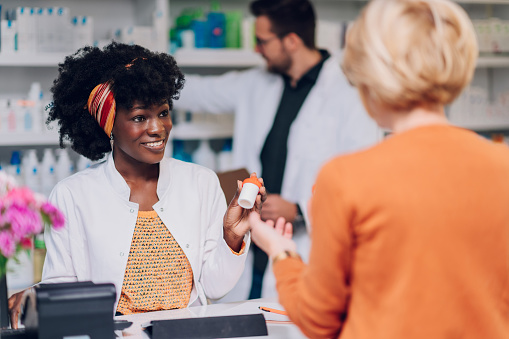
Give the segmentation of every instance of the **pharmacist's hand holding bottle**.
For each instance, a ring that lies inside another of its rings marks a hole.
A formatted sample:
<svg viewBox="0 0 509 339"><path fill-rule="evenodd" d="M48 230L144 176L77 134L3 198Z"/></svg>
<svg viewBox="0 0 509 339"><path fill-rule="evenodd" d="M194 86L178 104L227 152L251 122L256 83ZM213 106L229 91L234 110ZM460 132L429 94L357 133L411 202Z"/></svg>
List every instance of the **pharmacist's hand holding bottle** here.
<svg viewBox="0 0 509 339"><path fill-rule="evenodd" d="M256 173L252 173L250 177L243 182L237 181L238 187L235 195L229 205L223 220L224 238L229 247L238 253L241 249L244 236L248 232L250 227L248 219L250 213L254 211L260 214L262 204L267 198L266 190L262 178L257 178Z"/></svg>

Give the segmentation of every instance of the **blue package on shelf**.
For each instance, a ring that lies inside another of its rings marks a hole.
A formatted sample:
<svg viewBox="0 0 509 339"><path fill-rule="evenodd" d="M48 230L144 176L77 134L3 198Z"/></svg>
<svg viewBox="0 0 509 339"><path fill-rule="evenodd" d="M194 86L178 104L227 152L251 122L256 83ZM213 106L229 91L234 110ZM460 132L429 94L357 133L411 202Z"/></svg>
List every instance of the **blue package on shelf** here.
<svg viewBox="0 0 509 339"><path fill-rule="evenodd" d="M209 48L225 48L226 44L225 33L226 19L224 13L216 12L210 12L207 17L208 19L208 26Z"/></svg>
<svg viewBox="0 0 509 339"><path fill-rule="evenodd" d="M195 35L195 47L198 48L204 48L208 47L209 43L208 44L207 27L207 21L201 20L193 20L192 25L191 25Z"/></svg>

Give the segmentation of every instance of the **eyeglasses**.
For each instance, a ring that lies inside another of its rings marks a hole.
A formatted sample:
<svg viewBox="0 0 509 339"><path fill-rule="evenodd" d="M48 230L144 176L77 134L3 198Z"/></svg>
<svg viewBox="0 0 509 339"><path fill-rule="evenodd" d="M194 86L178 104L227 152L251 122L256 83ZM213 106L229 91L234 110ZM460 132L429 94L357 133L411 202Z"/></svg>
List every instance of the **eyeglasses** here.
<svg viewBox="0 0 509 339"><path fill-rule="evenodd" d="M257 46L259 47L263 47L264 46L271 41L275 39L279 39L279 37L277 36L273 36L273 37L266 39L261 39L257 37L256 37L255 41Z"/></svg>

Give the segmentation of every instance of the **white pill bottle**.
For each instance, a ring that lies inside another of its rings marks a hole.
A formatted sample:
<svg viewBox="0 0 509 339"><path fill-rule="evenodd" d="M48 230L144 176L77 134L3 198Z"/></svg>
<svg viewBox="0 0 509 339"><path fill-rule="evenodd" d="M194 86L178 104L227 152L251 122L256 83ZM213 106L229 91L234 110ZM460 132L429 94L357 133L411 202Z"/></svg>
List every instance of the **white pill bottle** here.
<svg viewBox="0 0 509 339"><path fill-rule="evenodd" d="M238 199L238 204L245 209L249 209L253 208L254 204L255 204L256 198L262 185L256 177L252 176L244 180L242 185L242 189Z"/></svg>

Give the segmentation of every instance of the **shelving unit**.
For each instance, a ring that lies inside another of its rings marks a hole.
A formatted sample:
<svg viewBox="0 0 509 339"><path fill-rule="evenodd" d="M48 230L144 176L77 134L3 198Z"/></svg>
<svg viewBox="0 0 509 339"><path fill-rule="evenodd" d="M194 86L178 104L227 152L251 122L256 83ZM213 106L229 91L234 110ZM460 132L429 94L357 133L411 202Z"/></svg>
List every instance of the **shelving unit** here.
<svg viewBox="0 0 509 339"><path fill-rule="evenodd" d="M179 10L189 5L189 1L179 0L154 0L150 1L138 0L113 0L107 3L97 0L85 2L77 0L64 0L56 5L70 7L73 14L91 15L96 17L96 25L101 34L120 25L139 23L148 24L151 20L151 14L154 8L159 7L164 8L165 23L170 24L170 9L173 14L178 14ZM31 81L41 81L46 94L56 73L58 63L62 62L68 53L47 53L34 55L20 53L4 55L0 53L0 79L9 79L9 84L0 85L0 92L4 93L7 89L28 88ZM216 73L225 69L238 69L264 65L264 59L252 50L204 49L179 49L174 55L180 67L206 73L210 71ZM352 19L365 4L367 0L314 0L318 16L330 20L336 18L340 20ZM56 131L38 134L32 133L24 133L0 135L0 146L58 145L58 136ZM180 127L176 125L172 133L175 138L186 139L231 137L233 126L188 126ZM509 69L509 55L482 55L476 64L479 69ZM5 0L3 8L13 8L19 5L30 6L47 6L56 4L50 0L29 0L23 1ZM459 0L458 2L467 6L484 5L509 5L509 0ZM237 9L247 10L249 0L221 0L224 10ZM463 126L476 130L505 129L509 130L509 124L480 123ZM199 0L191 6L208 6L208 0ZM37 79L40 75L45 79Z"/></svg>
<svg viewBox="0 0 509 339"><path fill-rule="evenodd" d="M477 67L480 68L505 68L509 67L509 56L505 55L498 56L494 55L496 56L480 56L477 61Z"/></svg>
<svg viewBox="0 0 509 339"><path fill-rule="evenodd" d="M38 55L30 54L17 53L13 54L9 54L5 55L0 54L0 67L56 67L60 63L64 61L65 55L61 53L50 53L36 54Z"/></svg>
<svg viewBox="0 0 509 339"><path fill-rule="evenodd" d="M231 138L233 135L233 123L180 123L175 126L170 133L170 137L173 139L183 140L216 139L222 139Z"/></svg>
<svg viewBox="0 0 509 339"><path fill-rule="evenodd" d="M0 146L19 146L42 145L59 145L59 136L56 130L51 130L40 133L27 132L9 133L4 133L0 134Z"/></svg>
<svg viewBox="0 0 509 339"><path fill-rule="evenodd" d="M454 1L458 3L469 4L481 4L485 5L496 4L509 4L509 0L456 0Z"/></svg>
<svg viewBox="0 0 509 339"><path fill-rule="evenodd" d="M240 49L206 49L178 49L174 56L179 66L184 67L220 67L241 68L265 65L262 57L253 51ZM66 55L59 53L36 54L38 55L24 54L0 55L0 67L57 67L58 63L63 62ZM509 67L509 55L504 54L500 55L480 56L477 62L477 67L482 68L504 68Z"/></svg>
<svg viewBox="0 0 509 339"><path fill-rule="evenodd" d="M456 126L476 131L477 132L487 132L492 131L509 130L509 122L493 123L495 122L479 122L475 123L459 123L455 124Z"/></svg>
<svg viewBox="0 0 509 339"><path fill-rule="evenodd" d="M253 51L241 49L179 49L174 55L178 65L185 67L230 67L234 68L239 67L249 67L263 65L264 63L263 58L258 54Z"/></svg>

